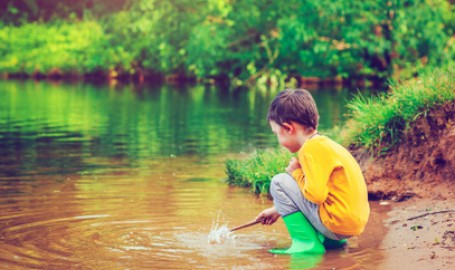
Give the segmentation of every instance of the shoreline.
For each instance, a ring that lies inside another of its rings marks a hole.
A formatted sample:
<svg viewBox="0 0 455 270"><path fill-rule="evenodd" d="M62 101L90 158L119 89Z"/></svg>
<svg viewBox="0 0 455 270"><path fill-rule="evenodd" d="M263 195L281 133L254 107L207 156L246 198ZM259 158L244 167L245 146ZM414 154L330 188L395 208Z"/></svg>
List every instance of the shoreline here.
<svg viewBox="0 0 455 270"><path fill-rule="evenodd" d="M419 198L415 197L407 201L401 202L385 202L390 203L391 209L388 213L388 218L383 221L388 230L380 245L379 249L384 255L382 262L378 265L378 269L455 269L455 198L449 198L439 199L433 198Z"/></svg>
<svg viewBox="0 0 455 270"><path fill-rule="evenodd" d="M37 72L32 74L24 73L8 73L6 72L0 73L0 79L5 80L23 80L46 81L91 82L104 83L108 84L113 81L124 83L135 83L139 84L147 82L167 83L176 84L192 84L199 83L218 84L225 85L233 82L226 78L199 78L188 76L181 74L176 74L166 75L157 73L147 72L121 73L113 70L107 71L101 71L94 73L65 73L56 69L46 73ZM324 78L316 77L294 76L290 76L285 80L295 79L298 87L310 90L316 90L320 88L329 87L339 88L344 87L356 87L363 88L373 86L379 89L384 89L387 87L382 79L371 77L362 77L342 78L338 76Z"/></svg>

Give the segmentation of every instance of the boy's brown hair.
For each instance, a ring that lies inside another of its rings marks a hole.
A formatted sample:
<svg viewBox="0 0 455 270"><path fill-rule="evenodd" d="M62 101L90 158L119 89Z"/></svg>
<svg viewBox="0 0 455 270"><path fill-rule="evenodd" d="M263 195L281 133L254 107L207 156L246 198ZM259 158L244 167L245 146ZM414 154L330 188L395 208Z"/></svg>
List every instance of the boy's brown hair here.
<svg viewBox="0 0 455 270"><path fill-rule="evenodd" d="M300 124L308 128L316 129L319 121L319 116L317 108L313 98L307 90L303 89L287 89L279 93L278 93L270 105L267 117L268 121L273 121L280 125L284 123L288 123L292 121Z"/></svg>

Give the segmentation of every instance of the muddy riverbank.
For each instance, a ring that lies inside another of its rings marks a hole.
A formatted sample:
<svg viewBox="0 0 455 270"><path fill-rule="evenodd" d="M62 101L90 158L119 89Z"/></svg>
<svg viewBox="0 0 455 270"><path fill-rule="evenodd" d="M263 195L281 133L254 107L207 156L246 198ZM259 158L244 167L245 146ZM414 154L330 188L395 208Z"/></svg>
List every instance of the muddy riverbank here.
<svg viewBox="0 0 455 270"><path fill-rule="evenodd" d="M368 186L370 198L381 201L382 205L391 208L388 217L384 222L388 231L380 247L384 255L384 259L378 269L453 269L455 265L455 154L455 102L450 102L438 108L432 109L428 113L417 118L404 135L402 144L392 149L387 155L373 158L360 149L355 149L354 154L361 164Z"/></svg>

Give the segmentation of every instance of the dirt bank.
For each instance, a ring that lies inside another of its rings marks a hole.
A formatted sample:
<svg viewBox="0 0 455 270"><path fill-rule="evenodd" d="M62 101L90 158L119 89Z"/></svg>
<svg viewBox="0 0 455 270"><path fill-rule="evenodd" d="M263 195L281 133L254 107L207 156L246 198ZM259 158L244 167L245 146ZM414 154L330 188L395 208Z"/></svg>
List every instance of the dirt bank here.
<svg viewBox="0 0 455 270"><path fill-rule="evenodd" d="M403 135L403 142L389 151L387 155L373 158L362 149L353 150L354 154L359 161L368 185L370 199L384 201L384 204L390 203L393 209L389 214L390 218L384 221L390 229L381 246L385 253L386 259L379 269L455 269L455 120L455 102L450 102L440 107L432 109L425 115L420 115Z"/></svg>

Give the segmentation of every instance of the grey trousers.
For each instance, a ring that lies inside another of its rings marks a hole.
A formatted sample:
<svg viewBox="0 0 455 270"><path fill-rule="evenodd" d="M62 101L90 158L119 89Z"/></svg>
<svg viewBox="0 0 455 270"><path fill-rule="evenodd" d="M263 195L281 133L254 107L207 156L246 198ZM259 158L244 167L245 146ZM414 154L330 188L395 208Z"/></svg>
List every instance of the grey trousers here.
<svg viewBox="0 0 455 270"><path fill-rule="evenodd" d="M327 237L334 240L341 240L351 237L349 236L339 235L332 232L323 225L319 215L319 206L306 199L303 195L297 183L292 176L286 173L282 173L273 177L270 186L270 192L274 201L274 205L278 212L282 217L296 212L301 211L315 229Z"/></svg>

